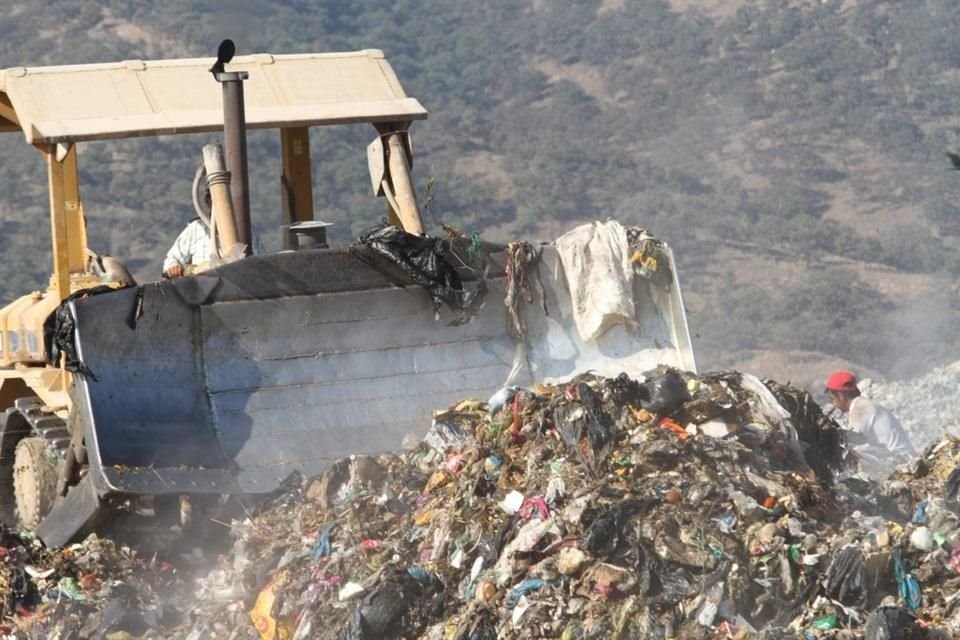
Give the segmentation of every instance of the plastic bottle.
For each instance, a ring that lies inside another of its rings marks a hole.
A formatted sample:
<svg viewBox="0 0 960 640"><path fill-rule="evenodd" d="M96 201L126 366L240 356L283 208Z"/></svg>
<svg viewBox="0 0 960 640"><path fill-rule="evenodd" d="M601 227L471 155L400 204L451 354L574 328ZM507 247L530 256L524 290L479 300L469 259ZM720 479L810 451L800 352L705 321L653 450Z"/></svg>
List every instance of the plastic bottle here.
<svg viewBox="0 0 960 640"><path fill-rule="evenodd" d="M724 587L724 581L719 581L708 588L705 594L705 599L697 616L698 623L705 627L712 627L719 607L719 604L723 597Z"/></svg>

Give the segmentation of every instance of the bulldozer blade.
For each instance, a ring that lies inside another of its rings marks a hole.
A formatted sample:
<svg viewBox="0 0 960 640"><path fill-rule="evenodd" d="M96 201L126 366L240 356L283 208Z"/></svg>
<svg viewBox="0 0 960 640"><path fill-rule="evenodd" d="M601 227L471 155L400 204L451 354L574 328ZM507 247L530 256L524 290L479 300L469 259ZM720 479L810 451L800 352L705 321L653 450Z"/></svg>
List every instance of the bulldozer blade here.
<svg viewBox="0 0 960 640"><path fill-rule="evenodd" d="M101 507L101 502L91 477L87 475L76 485L71 487L66 497L54 507L37 528L36 535L50 548L62 546L70 542L78 533L94 524Z"/></svg>
<svg viewBox="0 0 960 640"><path fill-rule="evenodd" d="M604 375L641 372L663 362L692 370L693 364L679 292L652 291L644 281L637 284L638 309L635 328L615 327L595 341L581 341L571 317L569 295L556 250L546 246L540 259L545 299L522 307L527 335L517 340L506 329L503 253L489 276L487 302L471 323L455 325L454 313L444 308L436 318L427 292L418 286L396 286L401 277L373 267L362 251L317 250L256 256L221 266L203 275L203 287L188 279L123 290L73 301L78 355L94 376L77 376L74 403L84 425L90 468L98 493L268 493L296 470L310 477L344 455L396 451L409 433L420 439L431 424L432 412L467 397L486 399L505 384L529 385L592 370ZM143 310L134 328L126 322L134 305Z"/></svg>

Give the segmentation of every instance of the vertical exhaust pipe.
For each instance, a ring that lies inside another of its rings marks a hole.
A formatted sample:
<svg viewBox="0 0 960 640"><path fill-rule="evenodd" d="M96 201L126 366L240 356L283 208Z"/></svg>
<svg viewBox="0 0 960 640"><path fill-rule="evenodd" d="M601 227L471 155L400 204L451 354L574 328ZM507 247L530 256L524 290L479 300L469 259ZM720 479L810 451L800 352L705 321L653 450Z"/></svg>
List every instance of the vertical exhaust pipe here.
<svg viewBox="0 0 960 640"><path fill-rule="evenodd" d="M243 83L250 75L246 72L225 72L224 65L232 59L235 52L234 44L230 39L222 41L218 49L218 59L210 70L217 82L221 83L222 89L224 116L224 142L226 150L226 167L231 176L231 195L237 242L244 245L246 255L251 255L252 239L248 184L249 184Z"/></svg>
<svg viewBox="0 0 960 640"><path fill-rule="evenodd" d="M230 192L230 173L226 168L222 150L219 144L210 144L203 147L203 156L208 186L212 200L211 241L219 244L219 251L214 244L214 254L218 257L229 256L233 258L241 257L245 249L239 251L234 248L238 243L235 220ZM212 232L215 228L216 234Z"/></svg>

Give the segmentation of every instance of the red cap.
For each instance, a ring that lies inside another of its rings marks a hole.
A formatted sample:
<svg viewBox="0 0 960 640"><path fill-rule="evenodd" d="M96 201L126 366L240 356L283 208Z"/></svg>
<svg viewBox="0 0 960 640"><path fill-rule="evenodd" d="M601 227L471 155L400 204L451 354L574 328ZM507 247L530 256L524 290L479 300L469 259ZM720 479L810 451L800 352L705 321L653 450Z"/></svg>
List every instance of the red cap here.
<svg viewBox="0 0 960 640"><path fill-rule="evenodd" d="M855 375L849 371L838 371L833 373L827 378L825 391L857 391L857 381Z"/></svg>

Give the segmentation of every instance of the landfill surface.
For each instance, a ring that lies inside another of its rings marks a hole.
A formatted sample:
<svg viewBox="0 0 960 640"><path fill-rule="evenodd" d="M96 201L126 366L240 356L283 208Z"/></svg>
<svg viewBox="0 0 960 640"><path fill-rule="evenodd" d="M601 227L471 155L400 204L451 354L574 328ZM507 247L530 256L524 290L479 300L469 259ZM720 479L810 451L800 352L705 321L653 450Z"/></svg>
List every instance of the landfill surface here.
<svg viewBox="0 0 960 640"><path fill-rule="evenodd" d="M436 413L426 438L400 454L343 458L316 478L290 477L283 490L231 519L201 515L153 534L151 547L135 541L131 526L118 527L116 537L92 537L62 550L48 550L31 537L3 530L0 540L0 637L58 639L227 638L372 640L376 638L455 640L511 639L826 638L952 638L960 633L960 440L943 438L880 484L859 473L841 431L805 391L738 372L698 375L660 368L640 378L582 375L558 385L503 389L490 399L467 399Z"/></svg>

